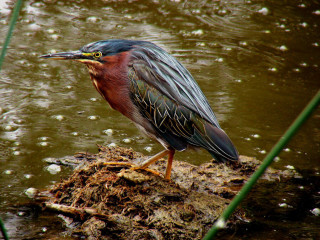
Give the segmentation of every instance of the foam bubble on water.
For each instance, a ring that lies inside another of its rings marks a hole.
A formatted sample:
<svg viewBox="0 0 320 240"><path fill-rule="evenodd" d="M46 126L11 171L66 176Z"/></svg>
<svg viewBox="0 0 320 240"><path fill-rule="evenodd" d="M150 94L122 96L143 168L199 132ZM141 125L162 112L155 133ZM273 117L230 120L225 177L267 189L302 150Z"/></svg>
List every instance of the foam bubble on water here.
<svg viewBox="0 0 320 240"><path fill-rule="evenodd" d="M315 208L309 211L316 216L320 216L320 209L319 208Z"/></svg>
<svg viewBox="0 0 320 240"><path fill-rule="evenodd" d="M46 141L50 138L49 137L44 136L37 138L41 141Z"/></svg>
<svg viewBox="0 0 320 240"><path fill-rule="evenodd" d="M215 225L216 227L222 229L220 228L225 228L226 227L226 223L225 220L224 220L220 218L216 221Z"/></svg>
<svg viewBox="0 0 320 240"><path fill-rule="evenodd" d="M105 129L107 130L103 130L102 133L106 135L111 136L113 134L113 130L111 129Z"/></svg>
<svg viewBox="0 0 320 240"><path fill-rule="evenodd" d="M29 179L34 175L30 174L24 174L24 177L27 179Z"/></svg>
<svg viewBox="0 0 320 240"><path fill-rule="evenodd" d="M304 22L300 23L299 25L305 28L308 26L308 23Z"/></svg>
<svg viewBox="0 0 320 240"><path fill-rule="evenodd" d="M44 147L50 146L49 145L49 143L44 141L45 142L39 142L38 145Z"/></svg>
<svg viewBox="0 0 320 240"><path fill-rule="evenodd" d="M10 175L14 172L12 171L14 170L8 169L4 171L4 174L9 175Z"/></svg>
<svg viewBox="0 0 320 240"><path fill-rule="evenodd" d="M203 42L200 42L196 43L197 46L204 47L206 44Z"/></svg>
<svg viewBox="0 0 320 240"><path fill-rule="evenodd" d="M19 216L25 216L27 214L25 212L21 211L20 211L16 214Z"/></svg>
<svg viewBox="0 0 320 240"><path fill-rule="evenodd" d="M8 25L8 21L4 19L1 19L0 22L0 24L4 25Z"/></svg>
<svg viewBox="0 0 320 240"><path fill-rule="evenodd" d="M201 13L201 10L199 9L192 9L192 13L197 14Z"/></svg>
<svg viewBox="0 0 320 240"><path fill-rule="evenodd" d="M100 21L101 19L99 17L93 16L91 16L87 18L86 21L92 23L96 23Z"/></svg>
<svg viewBox="0 0 320 240"><path fill-rule="evenodd" d="M46 30L48 31L47 32L50 34L54 34L56 31L54 29L50 28Z"/></svg>
<svg viewBox="0 0 320 240"><path fill-rule="evenodd" d="M118 146L114 143L110 143L109 145L108 143L108 147L114 147Z"/></svg>
<svg viewBox="0 0 320 240"><path fill-rule="evenodd" d="M52 118L57 120L60 121L64 120L66 118L62 115L56 115L52 116Z"/></svg>
<svg viewBox="0 0 320 240"><path fill-rule="evenodd" d="M49 165L47 168L46 168L48 172L54 175L61 171L61 169L60 165L54 164Z"/></svg>
<svg viewBox="0 0 320 240"><path fill-rule="evenodd" d="M218 15L223 16L227 14L227 10L225 9L221 9L219 10L218 11Z"/></svg>
<svg viewBox="0 0 320 240"><path fill-rule="evenodd" d="M132 15L128 14L126 14L125 13L124 18L131 19L133 18Z"/></svg>
<svg viewBox="0 0 320 240"><path fill-rule="evenodd" d="M147 152L151 152L152 151L152 147L149 146L144 148Z"/></svg>
<svg viewBox="0 0 320 240"><path fill-rule="evenodd" d="M316 10L311 13L315 15L320 15L320 10Z"/></svg>
<svg viewBox="0 0 320 240"><path fill-rule="evenodd" d="M289 49L284 45L283 45L279 47L279 50L283 51L287 51Z"/></svg>
<svg viewBox="0 0 320 240"><path fill-rule="evenodd" d="M99 119L99 117L94 115L90 116L88 116L89 121L90 120L94 120L92 121Z"/></svg>
<svg viewBox="0 0 320 240"><path fill-rule="evenodd" d="M124 143L131 143L132 140L130 138L126 138L122 140Z"/></svg>
<svg viewBox="0 0 320 240"><path fill-rule="evenodd" d="M17 127L13 125L6 125L5 127L4 125L4 130L7 131L13 131L17 129Z"/></svg>
<svg viewBox="0 0 320 240"><path fill-rule="evenodd" d="M16 156L22 155L21 154L21 152L19 151L13 151L13 153L12 154Z"/></svg>
<svg viewBox="0 0 320 240"><path fill-rule="evenodd" d="M279 162L280 161L280 157L278 156L274 158L275 163L276 162Z"/></svg>
<svg viewBox="0 0 320 240"><path fill-rule="evenodd" d="M289 165L285 166L285 167L290 170L294 170L295 168L295 167L291 165Z"/></svg>
<svg viewBox="0 0 320 240"><path fill-rule="evenodd" d="M199 36L204 34L204 31L201 29L197 29L199 30L195 30L191 32L193 35Z"/></svg>
<svg viewBox="0 0 320 240"><path fill-rule="evenodd" d="M253 134L252 137L256 138L260 138L260 135L258 134Z"/></svg>
<svg viewBox="0 0 320 240"><path fill-rule="evenodd" d="M258 13L262 14L263 15L268 15L269 13L269 9L265 7L261 8L259 11L258 9Z"/></svg>
<svg viewBox="0 0 320 240"><path fill-rule="evenodd" d="M288 208L288 204L286 203L279 203L278 206L282 208Z"/></svg>
<svg viewBox="0 0 320 240"><path fill-rule="evenodd" d="M24 193L30 198L34 198L37 192L37 189L32 187L31 187L27 189L26 189Z"/></svg>
<svg viewBox="0 0 320 240"><path fill-rule="evenodd" d="M57 40L61 38L61 36L57 34L54 34L50 35L50 37L51 39L56 41Z"/></svg>
<svg viewBox="0 0 320 240"><path fill-rule="evenodd" d="M51 49L50 51L49 49L49 53L53 54L59 52L55 49Z"/></svg>
<svg viewBox="0 0 320 240"><path fill-rule="evenodd" d="M48 64L44 63L43 63L39 65L41 68L47 68L48 66Z"/></svg>
<svg viewBox="0 0 320 240"><path fill-rule="evenodd" d="M30 25L29 23L28 28L33 31L37 31L41 30L41 26L37 25L39 24L33 23L31 24Z"/></svg>
<svg viewBox="0 0 320 240"><path fill-rule="evenodd" d="M240 41L239 44L241 46L247 46L249 44L245 41Z"/></svg>
<svg viewBox="0 0 320 240"><path fill-rule="evenodd" d="M268 71L273 72L277 72L279 70L275 67L272 67L268 69Z"/></svg>

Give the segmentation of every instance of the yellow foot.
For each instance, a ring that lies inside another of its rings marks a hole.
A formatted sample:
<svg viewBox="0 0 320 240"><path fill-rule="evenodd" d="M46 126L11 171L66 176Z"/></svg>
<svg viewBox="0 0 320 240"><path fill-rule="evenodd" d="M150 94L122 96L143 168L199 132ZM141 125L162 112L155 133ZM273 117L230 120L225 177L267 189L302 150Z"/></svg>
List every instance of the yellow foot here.
<svg viewBox="0 0 320 240"><path fill-rule="evenodd" d="M144 170L158 176L162 176L160 175L162 174L154 170L147 168L143 168L136 165L132 163L126 162L103 162L103 165L120 166L118 165L123 166L127 166L131 168L129 169L134 171L139 170Z"/></svg>
<svg viewBox="0 0 320 240"><path fill-rule="evenodd" d="M162 176L160 175L162 174L154 170L147 168L142 168L138 166L134 166L136 167L132 167L129 169L134 171L139 170L144 170L158 176Z"/></svg>

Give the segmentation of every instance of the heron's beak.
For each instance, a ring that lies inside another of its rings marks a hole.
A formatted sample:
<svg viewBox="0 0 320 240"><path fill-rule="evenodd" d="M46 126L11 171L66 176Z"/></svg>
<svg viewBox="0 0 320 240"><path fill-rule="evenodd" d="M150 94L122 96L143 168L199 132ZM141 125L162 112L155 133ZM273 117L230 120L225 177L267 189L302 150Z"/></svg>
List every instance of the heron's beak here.
<svg viewBox="0 0 320 240"><path fill-rule="evenodd" d="M65 52L49 54L40 56L42 58L49 58L59 60L83 60L88 58L88 56L87 56L80 51L74 51L70 52Z"/></svg>

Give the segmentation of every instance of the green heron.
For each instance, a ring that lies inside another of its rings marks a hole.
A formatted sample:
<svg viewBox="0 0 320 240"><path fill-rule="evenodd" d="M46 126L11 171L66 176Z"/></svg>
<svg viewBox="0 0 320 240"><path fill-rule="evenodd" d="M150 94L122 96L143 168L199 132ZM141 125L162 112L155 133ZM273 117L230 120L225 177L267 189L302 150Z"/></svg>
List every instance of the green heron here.
<svg viewBox="0 0 320 240"><path fill-rule="evenodd" d="M79 51L64 52L40 56L44 58L76 60L83 63L87 66L93 84L97 90L113 109L118 111L133 121L140 130L163 145L165 150L152 157L136 168L145 169L151 164L168 154L168 161L165 175L165 179L170 179L172 163L175 151L182 151L190 147L201 147L205 149L218 161L238 160L238 152L227 135L221 128L206 98L196 82L187 69L171 55L157 45L147 41L121 40L114 39L95 42L85 45Z"/></svg>

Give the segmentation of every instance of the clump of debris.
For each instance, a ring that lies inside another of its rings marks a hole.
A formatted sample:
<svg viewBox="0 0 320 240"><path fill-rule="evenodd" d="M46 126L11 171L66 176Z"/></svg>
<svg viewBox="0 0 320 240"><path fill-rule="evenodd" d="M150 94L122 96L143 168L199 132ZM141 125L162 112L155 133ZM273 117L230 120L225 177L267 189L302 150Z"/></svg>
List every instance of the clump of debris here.
<svg viewBox="0 0 320 240"><path fill-rule="evenodd" d="M57 211L69 217L78 224L72 230L73 234L84 236L88 239L158 239L201 239L210 228L243 184L258 166L259 162L252 158L241 156L239 162L223 164L214 162L195 166L184 162L174 161L171 181L167 181L153 172L164 172L166 165L166 160L160 160L155 164L151 166L152 171L142 170L130 170L135 162L147 158L133 150L119 147L113 148L99 146L99 154L78 153L73 159L61 159L56 162L62 164L74 162L78 165L70 177L56 184L49 190L50 194L43 204L45 209ZM270 180L276 180L283 176L288 177L292 173L269 169L264 176ZM231 225L246 218L244 212L239 209L229 221Z"/></svg>

